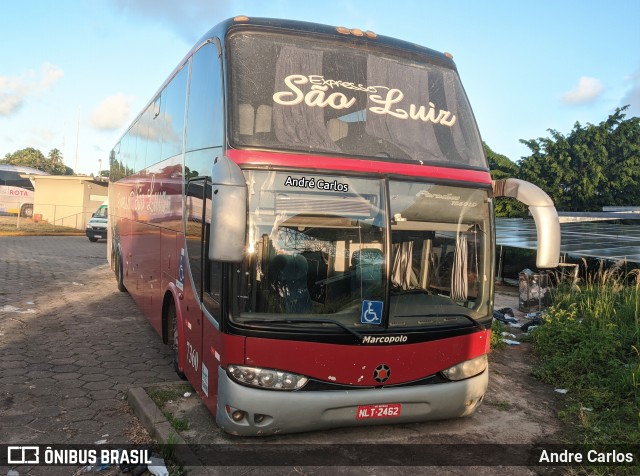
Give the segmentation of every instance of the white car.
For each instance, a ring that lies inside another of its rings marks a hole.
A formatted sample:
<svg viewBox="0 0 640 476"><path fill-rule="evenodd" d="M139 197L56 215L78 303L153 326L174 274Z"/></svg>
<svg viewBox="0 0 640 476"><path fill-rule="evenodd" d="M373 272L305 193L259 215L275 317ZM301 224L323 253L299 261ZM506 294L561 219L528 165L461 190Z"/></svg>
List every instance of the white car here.
<svg viewBox="0 0 640 476"><path fill-rule="evenodd" d="M87 223L85 230L87 237L91 242L95 242L101 239L107 239L107 227L108 207L107 203L103 203L92 216L92 217Z"/></svg>

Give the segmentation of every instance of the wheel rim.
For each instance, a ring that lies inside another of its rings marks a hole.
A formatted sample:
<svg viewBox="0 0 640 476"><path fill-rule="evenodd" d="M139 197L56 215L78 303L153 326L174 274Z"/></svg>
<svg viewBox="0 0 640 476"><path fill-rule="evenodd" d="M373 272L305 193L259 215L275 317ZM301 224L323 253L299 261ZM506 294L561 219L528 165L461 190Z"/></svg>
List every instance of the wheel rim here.
<svg viewBox="0 0 640 476"><path fill-rule="evenodd" d="M173 336L173 349L177 354L179 343L178 329L176 316L174 311L172 318Z"/></svg>

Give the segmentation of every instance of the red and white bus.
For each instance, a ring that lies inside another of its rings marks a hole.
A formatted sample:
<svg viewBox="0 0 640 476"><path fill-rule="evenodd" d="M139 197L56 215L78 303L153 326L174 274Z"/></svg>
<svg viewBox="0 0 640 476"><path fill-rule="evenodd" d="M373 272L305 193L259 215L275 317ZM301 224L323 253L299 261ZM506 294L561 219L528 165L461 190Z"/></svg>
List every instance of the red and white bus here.
<svg viewBox="0 0 640 476"><path fill-rule="evenodd" d="M237 17L212 28L186 56L111 152L109 255L120 289L129 292L165 342L174 348L176 370L186 376L226 432L239 435L264 435L335 427L433 420L469 415L479 406L487 388L489 343L492 322L495 242L493 200L496 195L513 196L528 204L539 226L539 267L554 267L558 261L559 227L553 202L535 186L512 179L493 185L478 130L451 55L360 30L289 21Z"/></svg>
<svg viewBox="0 0 640 476"><path fill-rule="evenodd" d="M33 214L34 190L34 184L26 175L48 175L44 172L35 168L4 164L0 164L0 215L19 215L23 217L31 217Z"/></svg>

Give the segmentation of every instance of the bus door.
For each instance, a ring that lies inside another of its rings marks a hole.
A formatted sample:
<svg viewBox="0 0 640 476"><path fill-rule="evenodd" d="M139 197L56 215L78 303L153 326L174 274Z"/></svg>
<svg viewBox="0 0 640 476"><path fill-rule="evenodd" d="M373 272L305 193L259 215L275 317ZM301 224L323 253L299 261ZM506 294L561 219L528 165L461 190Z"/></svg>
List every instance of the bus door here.
<svg viewBox="0 0 640 476"><path fill-rule="evenodd" d="M206 177L196 177L189 180L186 187L185 200L185 255L182 259L189 262L182 265L191 272L185 274L184 297L182 308L184 319L183 326L184 340L180 342L181 347L180 352L186 352L184 363L184 372L197 390L200 386L203 337L203 314L201 308L201 304L203 297L203 272L205 268L205 242L204 238L206 230L206 191L212 187ZM187 279L192 282L187 283Z"/></svg>
<svg viewBox="0 0 640 476"><path fill-rule="evenodd" d="M208 239L210 232L211 198L211 182L209 177L198 177L188 181L186 199L186 233L187 251L192 282L193 298L198 304L197 318L195 323L191 322L195 316L190 309L185 315L194 316L185 321L185 328L187 357L186 362L190 372L197 372L196 379L191 381L194 387L202 393L208 406L215 412L215 389L217 385L217 373L222 345L219 327L221 313L222 263L208 260Z"/></svg>

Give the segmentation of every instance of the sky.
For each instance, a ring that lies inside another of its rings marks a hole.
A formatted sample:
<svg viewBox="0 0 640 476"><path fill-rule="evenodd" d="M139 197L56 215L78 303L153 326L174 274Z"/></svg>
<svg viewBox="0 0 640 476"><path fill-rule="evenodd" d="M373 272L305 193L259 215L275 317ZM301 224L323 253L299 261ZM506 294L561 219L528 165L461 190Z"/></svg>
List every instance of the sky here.
<svg viewBox="0 0 640 476"><path fill-rule="evenodd" d="M180 0L1 0L0 5L0 157L30 146L46 154L54 147L62 151L65 164L79 173L97 174L100 167L106 169L110 149L197 40L220 21L238 15L294 19L372 31L453 54L483 139L492 149L516 162L531 153L520 141L549 136L549 128L568 135L576 124L600 123L618 108L628 104L627 117L640 115L640 0L460 0L454 1L404 0Z"/></svg>

